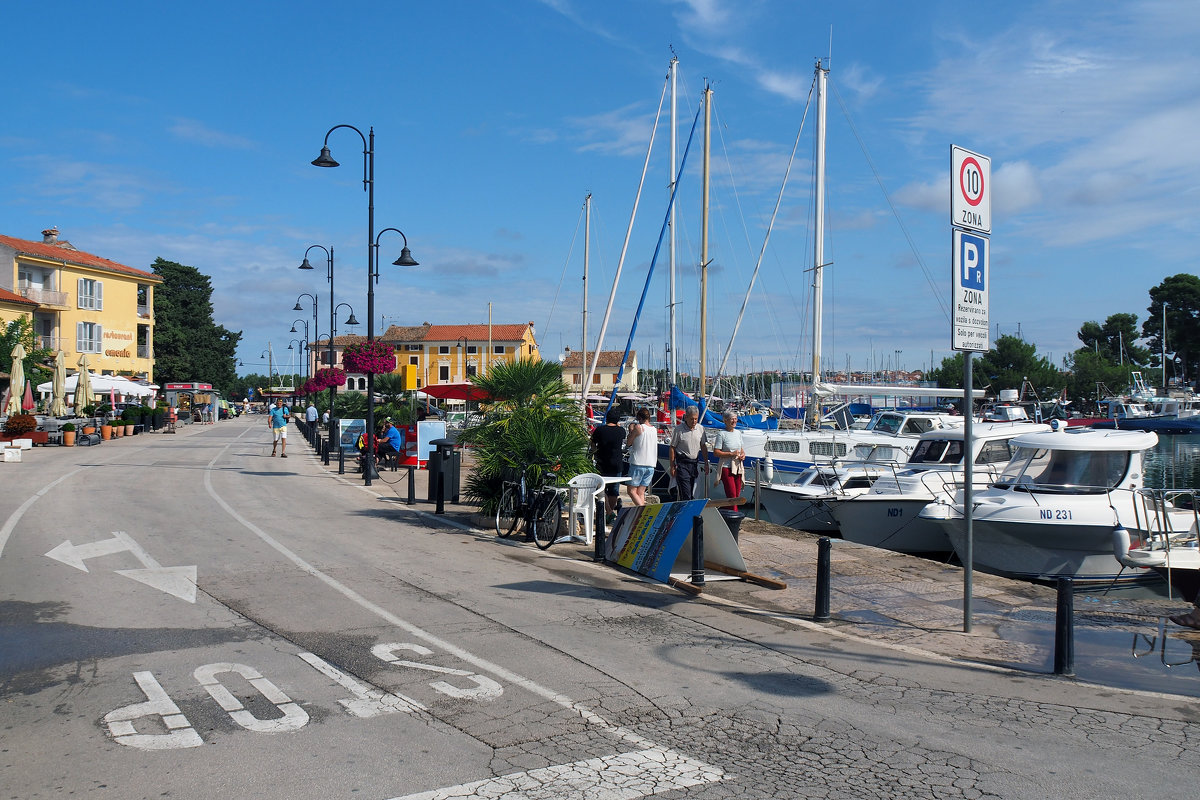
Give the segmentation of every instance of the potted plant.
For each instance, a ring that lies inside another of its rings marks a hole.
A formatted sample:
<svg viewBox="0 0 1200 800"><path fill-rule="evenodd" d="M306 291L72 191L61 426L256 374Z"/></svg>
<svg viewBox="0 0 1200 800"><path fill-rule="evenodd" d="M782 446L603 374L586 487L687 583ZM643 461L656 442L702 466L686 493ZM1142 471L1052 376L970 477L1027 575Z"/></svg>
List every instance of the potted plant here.
<svg viewBox="0 0 1200 800"><path fill-rule="evenodd" d="M83 417L88 418L88 422L84 424L83 431L84 434L93 434L97 431L91 419L94 415L95 411L95 406L90 404L82 407L79 411Z"/></svg>
<svg viewBox="0 0 1200 800"><path fill-rule="evenodd" d="M5 424L3 431L3 439L8 440L14 440L18 438L34 438L31 434L36 431L37 425L36 417L30 414L15 414L10 416Z"/></svg>
<svg viewBox="0 0 1200 800"><path fill-rule="evenodd" d="M61 428L63 445L69 447L75 445L76 435L76 429L73 423L67 422Z"/></svg>
<svg viewBox="0 0 1200 800"><path fill-rule="evenodd" d="M129 436L134 435L134 429L136 425L140 424L140 409L133 407L125 409L122 413L122 420L124 424L124 435Z"/></svg>

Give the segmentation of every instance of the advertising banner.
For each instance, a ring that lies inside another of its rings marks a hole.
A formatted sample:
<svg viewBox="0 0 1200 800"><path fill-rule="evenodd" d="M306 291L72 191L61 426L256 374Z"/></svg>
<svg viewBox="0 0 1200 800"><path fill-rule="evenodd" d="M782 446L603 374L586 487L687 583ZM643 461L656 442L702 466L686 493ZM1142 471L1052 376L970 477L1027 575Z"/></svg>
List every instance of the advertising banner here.
<svg viewBox="0 0 1200 800"><path fill-rule="evenodd" d="M348 454L357 454L356 444L359 436L365 433L366 428L364 419L338 419L339 436L339 445L342 451Z"/></svg>
<svg viewBox="0 0 1200 800"><path fill-rule="evenodd" d="M704 535L704 558L708 564L716 563L738 571L745 571L746 567L737 544L717 509L709 506L705 499L625 508L618 517L605 543L605 560L667 584L671 577L686 577L691 568L691 537L694 516L702 516ZM724 574L715 579L728 579Z"/></svg>

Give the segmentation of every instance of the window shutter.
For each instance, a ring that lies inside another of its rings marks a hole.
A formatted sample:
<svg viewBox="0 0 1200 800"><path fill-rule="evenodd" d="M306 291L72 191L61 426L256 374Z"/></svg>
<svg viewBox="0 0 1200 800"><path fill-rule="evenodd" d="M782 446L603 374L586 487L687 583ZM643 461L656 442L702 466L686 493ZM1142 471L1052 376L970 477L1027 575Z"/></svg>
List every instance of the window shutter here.
<svg viewBox="0 0 1200 800"><path fill-rule="evenodd" d="M101 281L95 281L94 286L94 308L97 310L103 310L103 285Z"/></svg>
<svg viewBox="0 0 1200 800"><path fill-rule="evenodd" d="M101 353L103 347L102 343L103 339L103 328L101 324L96 324L93 328L94 342L93 344L95 353Z"/></svg>
<svg viewBox="0 0 1200 800"><path fill-rule="evenodd" d="M81 322L77 322L76 329L76 351L80 353L88 352L85 340L85 323Z"/></svg>
<svg viewBox="0 0 1200 800"><path fill-rule="evenodd" d="M81 278L77 280L77 307L81 309L89 307L85 305L85 279Z"/></svg>

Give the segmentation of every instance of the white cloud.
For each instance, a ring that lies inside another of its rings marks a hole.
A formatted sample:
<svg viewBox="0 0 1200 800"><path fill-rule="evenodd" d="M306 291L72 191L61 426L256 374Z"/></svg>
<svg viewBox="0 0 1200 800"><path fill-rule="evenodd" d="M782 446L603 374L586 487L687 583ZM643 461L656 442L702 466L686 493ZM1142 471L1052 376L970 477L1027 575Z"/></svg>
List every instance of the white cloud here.
<svg viewBox="0 0 1200 800"><path fill-rule="evenodd" d="M212 128L197 120L177 117L168 129L174 136L182 140L213 148L252 149L256 146L251 140L240 136L226 133Z"/></svg>

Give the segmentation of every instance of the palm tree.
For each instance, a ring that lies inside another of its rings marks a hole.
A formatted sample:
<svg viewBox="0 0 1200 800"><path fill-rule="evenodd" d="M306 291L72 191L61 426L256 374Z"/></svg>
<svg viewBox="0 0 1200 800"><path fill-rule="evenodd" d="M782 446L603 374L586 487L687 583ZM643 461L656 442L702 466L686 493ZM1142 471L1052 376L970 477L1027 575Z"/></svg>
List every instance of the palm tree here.
<svg viewBox="0 0 1200 800"><path fill-rule="evenodd" d="M471 376L471 382L487 393L490 399L485 403L482 419L464 430L459 439L474 447L476 466L467 480L465 490L468 497L481 502L483 514L493 512L502 489L502 475L525 468L531 480L538 481L551 469L562 481L593 468L587 455L588 433L582 423L577 403L568 397L569 388L562 380L560 367L557 363L528 359L493 366L486 376Z"/></svg>

